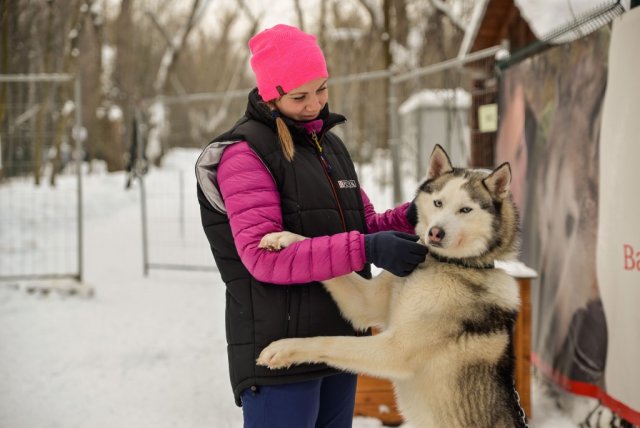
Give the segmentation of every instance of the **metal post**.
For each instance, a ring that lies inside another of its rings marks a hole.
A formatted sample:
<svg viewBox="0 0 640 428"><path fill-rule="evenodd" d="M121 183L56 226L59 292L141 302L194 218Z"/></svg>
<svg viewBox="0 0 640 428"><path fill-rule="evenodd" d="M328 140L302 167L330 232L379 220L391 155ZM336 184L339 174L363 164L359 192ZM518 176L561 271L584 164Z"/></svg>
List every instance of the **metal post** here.
<svg viewBox="0 0 640 428"><path fill-rule="evenodd" d="M148 256L147 227L146 200L146 195L145 188L144 179L141 175L139 178L140 184L141 209L142 223L142 229L143 271L145 277L148 276L149 268Z"/></svg>
<svg viewBox="0 0 640 428"><path fill-rule="evenodd" d="M82 195L82 172L83 150L83 142L87 136L87 130L82 126L81 89L81 78L77 76L74 83L75 103L75 129L74 136L76 141L75 154L76 159L78 188L77 197L78 233L78 281L82 283L83 277L83 218Z"/></svg>
<svg viewBox="0 0 640 428"><path fill-rule="evenodd" d="M143 273L145 277L148 276L149 271L148 250L148 242L146 204L146 196L144 178L144 173L138 169L138 165L137 163L133 165L136 176L139 180L140 188L141 210L141 219L142 241L143 263ZM142 133L140 128L141 124L141 116L139 111L137 108L135 112L136 118L136 125L137 129L136 133L138 154L138 158L137 162L141 162L143 158L142 157L143 152L142 147Z"/></svg>
<svg viewBox="0 0 640 428"><path fill-rule="evenodd" d="M396 94L396 85L390 77L389 82L389 113L390 135L389 145L391 150L392 161L393 193L393 200L396 205L403 201L401 181L400 170L400 140L398 134L398 112Z"/></svg>
<svg viewBox="0 0 640 428"><path fill-rule="evenodd" d="M185 211L184 207L185 203L184 188L184 171L180 169L179 174L179 205L180 227L181 237L184 242L185 234L185 215L184 211Z"/></svg>
<svg viewBox="0 0 640 428"><path fill-rule="evenodd" d="M419 182L426 173L424 166L426 163L426 156L423 144L423 128L422 113L419 107L415 112L415 118L417 138L416 139L417 144L416 151L417 154L416 159L416 182Z"/></svg>

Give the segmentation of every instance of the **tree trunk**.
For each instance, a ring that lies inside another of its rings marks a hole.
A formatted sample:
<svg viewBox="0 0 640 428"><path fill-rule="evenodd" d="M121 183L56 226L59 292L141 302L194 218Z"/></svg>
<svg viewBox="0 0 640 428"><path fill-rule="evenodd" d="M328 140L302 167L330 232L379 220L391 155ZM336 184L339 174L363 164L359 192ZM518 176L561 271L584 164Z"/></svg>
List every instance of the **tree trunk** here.
<svg viewBox="0 0 640 428"><path fill-rule="evenodd" d="M35 126L33 162L33 171L35 184L40 186L42 171L42 164L44 153L44 137L46 122L46 115L50 110L49 106L50 98L49 100L51 84L47 82L42 83L43 88L41 96L40 107L36 115ZM52 68L53 39L53 22L54 16L53 7L53 0L47 3L47 16L44 61L42 70L44 73L51 72Z"/></svg>
<svg viewBox="0 0 640 428"><path fill-rule="evenodd" d="M122 120L119 124L111 123L122 127L122 132L110 131L110 135L105 135L105 143L109 145L108 170L114 170L123 168L123 156L126 151L127 142L131 142L132 134L131 124L133 121L134 107L141 97L141 88L135 82L136 75L133 71L136 67L137 58L134 52L134 47L132 35L135 31L132 18L133 12L133 0L122 0L119 14L116 20L113 44L116 50L116 56L113 74L113 80L119 94L117 99L110 99L111 103L118 105L122 111Z"/></svg>
<svg viewBox="0 0 640 428"><path fill-rule="evenodd" d="M197 21L196 16L201 0L194 0L188 17L186 23L178 30L176 38L170 41L166 48L157 71L154 83L154 90L157 97L166 94L167 86L171 75L178 61L180 53L186 42L190 33ZM159 166L163 157L167 150L165 138L162 135L161 128L166 125L157 121L150 120L148 134L154 134L158 136L160 147L151 147L149 153L150 161ZM157 118L163 122L165 118ZM156 18L154 22L159 25ZM154 19L155 15L149 15ZM153 117L158 115L150 115ZM155 156L151 156L152 152Z"/></svg>
<svg viewBox="0 0 640 428"><path fill-rule="evenodd" d="M64 108L64 103L70 100L73 93L71 89L75 83L69 82L62 85L57 94L58 103L61 107L54 129L53 145L55 156L52 163L51 174L49 179L50 185L55 186L57 174L62 170L62 141L70 120L72 112L67 112ZM84 26L85 13L81 12L81 7L85 0L79 0L72 6L73 14L72 22L70 28L75 31L75 37L66 37L64 43L62 65L62 73L70 74L75 64L73 55L73 51L78 48L79 42ZM75 108L82 108L82 105L75 105Z"/></svg>

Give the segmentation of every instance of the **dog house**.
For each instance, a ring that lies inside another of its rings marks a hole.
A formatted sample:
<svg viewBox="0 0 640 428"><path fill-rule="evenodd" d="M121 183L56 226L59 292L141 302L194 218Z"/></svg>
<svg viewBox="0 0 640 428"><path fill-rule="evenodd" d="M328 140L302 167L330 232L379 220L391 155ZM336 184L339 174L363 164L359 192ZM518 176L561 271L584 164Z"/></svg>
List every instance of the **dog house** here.
<svg viewBox="0 0 640 428"><path fill-rule="evenodd" d="M463 166L469 164L470 148L468 118L471 105L471 95L460 87L455 89L429 89L418 92L409 97L399 108L400 116L402 145L407 148L405 155L415 159L415 169L416 179L421 179L426 172L428 159L436 144L441 145L449 155L454 165Z"/></svg>

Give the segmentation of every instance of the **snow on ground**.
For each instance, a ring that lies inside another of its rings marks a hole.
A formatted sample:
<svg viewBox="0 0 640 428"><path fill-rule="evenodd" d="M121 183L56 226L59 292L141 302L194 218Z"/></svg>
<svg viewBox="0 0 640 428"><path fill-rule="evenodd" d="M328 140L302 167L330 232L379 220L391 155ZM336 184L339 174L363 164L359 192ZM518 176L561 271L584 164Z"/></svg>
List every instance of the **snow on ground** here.
<svg viewBox="0 0 640 428"><path fill-rule="evenodd" d="M138 189L124 191L124 175L103 173L84 177L85 211L85 283L96 290L93 299L54 293L47 295L25 292L29 282L0 284L0 427L13 428L189 427L237 428L242 426L241 410L234 405L228 379L224 323L224 286L216 272L150 270L149 277L144 277L142 265L140 205ZM534 427L576 427L571 421L554 407L551 399L534 394ZM361 172L365 187L379 210L390 207L390 192L370 183L374 174L367 167ZM191 175L197 152L180 151L173 154L169 164L182 163L185 171ZM379 421L368 418L355 418L355 428L381 427ZM195 191L187 196L186 204L196 204ZM64 286L62 279L48 284ZM157 169L149 174L161 174ZM189 227L199 227L196 222Z"/></svg>

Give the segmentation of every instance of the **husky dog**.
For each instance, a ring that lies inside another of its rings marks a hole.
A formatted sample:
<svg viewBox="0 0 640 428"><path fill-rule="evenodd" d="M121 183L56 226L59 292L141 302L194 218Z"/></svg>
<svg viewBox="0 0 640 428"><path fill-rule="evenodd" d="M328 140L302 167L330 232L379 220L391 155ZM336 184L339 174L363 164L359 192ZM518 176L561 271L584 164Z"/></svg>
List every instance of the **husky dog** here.
<svg viewBox="0 0 640 428"><path fill-rule="evenodd" d="M514 258L518 248L518 219L510 194L511 171L507 162L492 171L454 168L444 150L438 144L432 153L426 178L419 187L415 200L418 213L416 232L429 248L427 259L410 276L399 278L385 271L372 280L366 280L354 273L322 282L346 317L357 329L378 328L380 333L372 336L291 338L275 341L262 351L256 363L275 369L302 363L324 363L347 371L390 379L394 385L398 406L408 422L416 428L439 427L509 428L527 426L514 386L512 333L519 305L518 285L507 273L494 267L494 260ZM260 247L276 250L306 238L287 232L267 234L261 242Z"/></svg>

